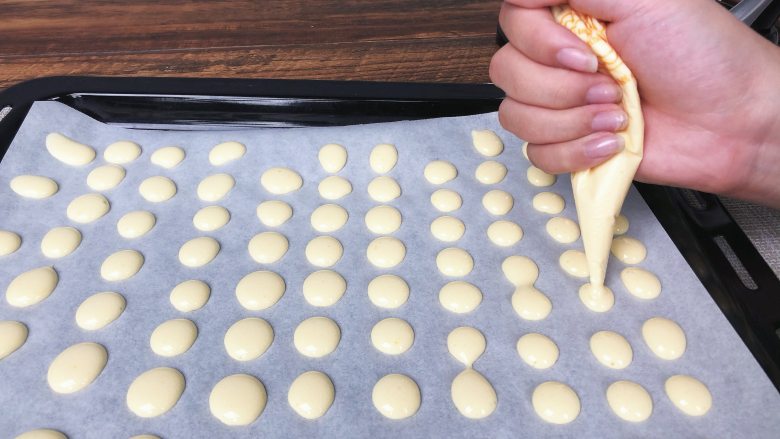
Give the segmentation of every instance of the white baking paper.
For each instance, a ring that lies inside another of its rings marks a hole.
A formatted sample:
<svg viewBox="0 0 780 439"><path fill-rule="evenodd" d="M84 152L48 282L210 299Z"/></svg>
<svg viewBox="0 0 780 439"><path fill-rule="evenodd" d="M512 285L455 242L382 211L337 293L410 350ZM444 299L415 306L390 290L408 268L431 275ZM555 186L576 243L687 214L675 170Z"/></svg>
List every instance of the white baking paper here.
<svg viewBox="0 0 780 439"><path fill-rule="evenodd" d="M20 310L0 300L0 320L20 320L31 329L24 347L0 362L0 437L11 437L33 428L56 428L72 438L119 438L149 432L165 438L268 437L752 437L777 437L780 427L780 396L634 189L623 209L630 222L629 233L648 245L648 258L639 265L658 274L664 287L660 298L646 302L629 295L618 278L622 263L611 260L607 280L617 296L614 308L604 315L587 311L576 295L582 280L569 277L558 267L558 256L565 250L582 244L560 245L547 236L544 226L549 217L531 207L532 196L543 190L553 190L566 198L565 216L576 219L568 177L561 176L551 189L534 188L526 180L527 163L520 151L521 142L500 128L495 114L346 127L191 132L129 130L101 124L62 104L41 101L33 107L0 166L0 228L18 232L24 241L20 251L0 259L0 293L19 272L50 264L61 274L55 293L40 304ZM331 308L316 308L305 303L301 290L304 277L316 269L305 260L304 245L317 234L308 223L311 211L322 203L316 186L326 175L317 162L317 150L330 141L346 146L350 159L341 174L352 182L354 193L337 202L349 211L348 225L335 233L346 253L334 268L349 282L345 296ZM474 312L464 315L449 313L438 303L438 290L449 281L435 267L435 253L449 245L434 240L428 224L439 215L428 200L435 187L423 179L423 166L437 158L456 164L459 177L443 186L463 194L463 207L452 214L466 223L466 235L456 244L473 254L476 269L463 279L480 287L485 299ZM373 237L364 224L364 213L375 204L365 190L374 175L368 165L369 150L378 143L395 143L401 158L389 175L398 180L404 194L391 204L399 208L405 220L396 235L409 250L403 264L391 270L378 270L368 263L364 252ZM487 239L486 228L495 219L482 208L481 196L491 188L477 182L473 173L483 159L471 145L470 130L492 128L503 138L507 148L497 159L510 168L506 180L495 186L514 194L514 207L506 217L520 224L526 236L512 248L498 248ZM474 365L498 391L498 408L489 418L471 421L458 413L450 399L450 382L463 368L446 350L447 333L459 326L472 325L486 334L487 351ZM90 192L85 179L90 170L104 163L101 153L109 143L125 138L142 144L143 155L127 167L127 179L106 194L112 211L91 225L75 225L66 218L66 206L74 197ZM223 376L247 372L265 383L269 403L257 421L246 427L226 427L209 413L208 399L211 389ZM107 346L109 363L93 384L76 394L60 395L50 390L45 379L50 361L67 346L86 340ZM152 420L135 417L125 404L126 389L138 374L157 366L176 367L186 376L186 390L172 411ZM542 272L536 286L553 300L553 313L541 322L524 321L515 314L509 301L514 289L501 273L501 260L515 254L533 257ZM291 248L281 261L265 267L248 256L247 243L254 234L268 230L255 216L256 205L268 199L281 199L292 204L295 216L278 230L289 238ZM373 383L387 373L405 373L416 381L422 392L422 406L415 416L398 422L383 418L371 404ZM296 376L307 370L322 370L333 379L337 399L324 417L314 421L300 419L287 404L287 389ZM219 171L233 174L238 184L220 204L231 212L230 224L213 233L198 232L191 224L193 213L207 204L197 199L196 186L203 177ZM250 316L262 317L273 325L276 340L261 358L243 363L230 359L223 346L223 335L232 322ZM579 394L583 409L576 421L564 426L545 424L530 405L533 388L545 380L565 381ZM296 325L307 317L330 316L341 326L342 339L337 351L319 360L298 355L291 340ZM246 274L264 268L282 274L288 287L278 305L256 313L241 308L234 294L236 283ZM646 422L631 425L611 413L604 394L608 385L622 378L639 382L653 395L654 413ZM641 338L641 323L656 315L676 320L687 333L688 349L680 360L666 361L655 358ZM702 380L712 390L713 410L701 418L688 417L675 408L664 393L663 382L673 374L690 374ZM127 298L127 309L117 321L98 331L86 332L75 325L75 310L84 299L99 291L117 291ZM190 318L199 326L199 337L189 352L174 358L157 357L149 348L149 337L155 326L171 318ZM369 336L373 324L386 317L404 318L415 328L415 343L407 353L393 358L373 349ZM632 344L635 361L625 370L611 370L599 364L588 349L591 333L606 329L622 333ZM409 302L397 310L381 310L370 303L365 289L372 278L385 272L401 275L412 287ZM515 346L519 336L538 331L554 339L561 351L559 362L546 372L532 369L519 359ZM44 148L45 135L55 130L96 148L99 157L88 166L73 168L56 161ZM147 260L139 273L127 281L109 284L98 275L103 258L120 249L137 249ZM204 309L183 315L169 304L170 288L187 279L203 279L213 288L210 300ZM40 239L51 227L73 225L83 232L84 241L72 256L48 261L40 251ZM177 261L180 244L203 234L217 239L223 247L214 261L201 269L186 268ZM60 183L60 191L48 200L24 200L9 189L9 181L18 174L45 174ZM286 196L269 195L258 182L263 171L271 166L287 166L299 172L305 180L302 190ZM121 215L135 209L150 209L158 218L150 234L135 240L124 240L115 229ZM172 200L159 204L147 203L138 192L140 181L156 174L174 179L179 191ZM211 146L231 139L247 144L248 152L242 159L216 169L206 159ZM170 171L151 165L149 157L157 148L177 144L188 152L183 163Z"/></svg>

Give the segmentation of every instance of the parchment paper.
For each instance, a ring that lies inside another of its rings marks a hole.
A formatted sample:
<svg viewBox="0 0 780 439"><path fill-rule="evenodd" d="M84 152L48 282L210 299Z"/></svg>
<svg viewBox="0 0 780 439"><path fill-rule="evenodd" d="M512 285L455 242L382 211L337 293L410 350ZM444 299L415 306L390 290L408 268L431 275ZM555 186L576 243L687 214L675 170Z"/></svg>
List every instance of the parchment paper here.
<svg viewBox="0 0 780 439"><path fill-rule="evenodd" d="M581 247L580 241L568 246L555 243L543 229L549 216L533 211L531 198L542 190L527 183L519 141L500 128L495 114L347 127L225 132L169 132L130 130L101 124L63 105L46 102L35 104L0 166L0 228L19 232L24 240L21 250L0 260L0 292L19 272L52 264L61 276L54 294L40 304L21 310L0 301L0 319L22 320L30 329L29 339L21 349L0 362L0 437L11 437L33 428L57 428L73 438L115 438L150 432L166 438L217 437L547 437L776 437L780 428L780 397L637 193L632 190L623 210L630 221L629 233L648 245L648 257L640 266L657 273L664 287L660 298L644 302L629 295L618 278L622 263L611 260L607 280L617 296L614 308L604 315L588 311L576 296L582 281L565 275L556 262L564 249ZM317 150L329 141L345 145L350 157L341 174L353 183L354 193L337 202L349 210L349 223L334 234L343 244L346 253L334 268L348 280L347 294L331 308L315 308L305 302L301 290L304 277L315 269L305 261L304 246L315 234L308 219L313 208L326 202L317 193L317 183L326 176L317 161ZM462 193L464 206L453 214L464 221L468 231L456 245L467 249L475 259L475 270L464 279L479 286L485 297L473 313L458 316L440 307L437 291L449 280L437 271L434 255L448 245L434 240L428 227L438 214L428 200L435 187L423 180L423 167L433 159L447 159L458 167L459 177L444 186ZM74 254L60 260L47 260L39 250L41 238L53 226L71 225L65 207L75 197L90 191L85 180L90 170L104 163L101 152L110 142L126 138L142 144L143 156L127 166L127 178L107 194L113 208L106 216L90 225L74 225L83 232L84 241ZM405 218L397 235L409 249L404 263L392 270L376 270L364 257L372 236L363 223L364 212L377 204L365 192L373 173L368 166L369 151L377 143L395 143L400 153L399 163L390 175L398 180L404 193L394 204ZM526 235L515 247L499 248L490 243L484 231L495 218L482 209L481 196L490 189L476 182L473 171L484 159L471 146L470 130L492 128L503 137L507 149L498 159L510 169L507 179L496 186L515 195L515 206L506 217L520 224ZM487 336L487 351L474 365L495 386L499 401L497 411L487 419L476 421L461 417L450 400L450 383L463 367L446 352L446 334L460 325L474 325ZM191 217L206 204L196 199L196 186L204 176L225 171L236 177L237 187L221 202L233 215L229 225L209 235L219 240L223 248L214 261L200 269L185 268L177 260L178 249L185 240L204 235L192 226ZM209 414L208 395L216 381L233 373L249 373L264 381L269 403L259 419L248 427L226 427ZM71 395L54 394L45 382L49 362L66 347L85 340L105 344L110 354L106 368L90 387ZM137 418L125 406L126 390L134 378L147 369L168 365L184 372L187 388L173 410L153 420ZM512 253L531 256L542 272L536 286L554 302L551 316L540 322L523 321L514 312L509 301L514 289L500 272L501 261ZM296 214L278 230L290 239L290 250L279 263L261 267L248 256L247 241L255 234L268 229L257 220L254 209L261 201L279 198L291 203ZM422 405L417 415L402 421L385 420L373 407L370 393L375 382L387 373L404 373L416 380L422 392ZM333 378L337 400L323 418L311 422L298 417L287 404L287 389L295 377L307 370L321 370ZM276 339L261 358L243 363L232 360L223 349L223 334L232 323L247 316L259 316L272 323ZM546 380L562 380L574 388L582 400L582 412L573 423L562 426L546 424L532 411L531 394L535 386ZM245 274L262 268L279 272L287 282L287 292L276 306L256 313L242 309L235 297L234 286ZM299 356L291 341L297 323L315 315L331 316L341 327L342 339L336 352L319 360ZM604 393L610 382L631 379L647 387L655 403L650 420L636 425L620 420L608 407ZM665 378L678 373L695 375L710 387L715 403L707 416L692 419L675 409L662 390ZM656 359L641 339L641 323L656 315L677 320L687 333L688 349L679 361ZM119 319L102 330L87 332L75 326L75 310L86 297L107 289L126 296L128 308ZM188 353L172 358L157 357L149 347L149 335L157 325L170 318L191 318L199 328L199 337ZM378 320L393 316L409 320L417 335L410 351L394 358L377 352L370 343L370 330ZM588 341L593 332L606 329L622 333L633 346L634 362L619 372L600 365L590 352ZM532 369L520 360L514 346L522 334L539 331L555 340L561 351L559 362L546 372ZM381 310L371 304L365 291L369 280L382 273L401 274L412 288L409 302L397 310ZM56 130L98 149L99 157L92 164L78 169L61 164L45 151L44 138ZM120 283L103 282L98 271L105 256L124 248L141 250L147 260L137 276ZM169 304L169 292L178 282L195 278L211 284L212 295L204 309L184 315ZM273 166L289 166L304 175L304 188L294 194L278 197L266 193L258 182L263 170ZM29 173L51 176L60 184L60 191L47 201L21 199L8 188L13 176ZM148 209L157 216L157 225L147 236L126 241L116 233L117 218L133 209ZM138 193L139 182L152 175L165 175L177 182L178 194L167 203L147 203ZM243 142L249 147L245 158L217 169L206 159L211 146L228 139ZM181 145L188 156L176 169L166 170L149 164L152 151L167 145ZM568 178L561 176L551 189L568 200L563 215L576 218Z"/></svg>

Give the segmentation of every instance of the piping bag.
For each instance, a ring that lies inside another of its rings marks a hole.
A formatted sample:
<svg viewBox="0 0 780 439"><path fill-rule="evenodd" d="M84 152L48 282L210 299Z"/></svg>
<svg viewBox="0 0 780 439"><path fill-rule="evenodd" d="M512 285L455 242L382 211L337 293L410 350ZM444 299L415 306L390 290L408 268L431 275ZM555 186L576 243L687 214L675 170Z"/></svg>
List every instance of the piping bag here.
<svg viewBox="0 0 780 439"><path fill-rule="evenodd" d="M567 5L550 7L555 20L571 31L591 48L599 62L599 71L615 78L622 91L622 107L629 119L625 129L616 134L624 139L625 148L606 161L592 168L572 173L571 177L574 197L588 268L592 294L599 295L603 290L606 272L614 231L615 220L620 211L643 155L644 123L636 81L635 77L608 42L604 25L596 19L573 10Z"/></svg>

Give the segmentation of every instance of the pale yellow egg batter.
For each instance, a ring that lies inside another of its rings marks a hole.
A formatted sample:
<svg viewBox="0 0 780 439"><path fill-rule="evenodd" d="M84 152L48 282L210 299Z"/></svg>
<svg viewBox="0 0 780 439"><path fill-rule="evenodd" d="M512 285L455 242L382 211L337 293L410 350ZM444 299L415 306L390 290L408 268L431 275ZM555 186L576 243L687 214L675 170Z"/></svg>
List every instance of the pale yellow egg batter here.
<svg viewBox="0 0 780 439"><path fill-rule="evenodd" d="M61 258L67 256L77 249L82 240L82 235L77 229L70 227L55 227L48 231L42 239L40 246L42 253L49 258Z"/></svg>
<svg viewBox="0 0 780 439"><path fill-rule="evenodd" d="M49 153L55 158L63 163L72 166L83 166L93 161L96 156L95 150L89 146L80 143L60 133L49 133L45 140L46 147Z"/></svg>
<svg viewBox="0 0 780 439"><path fill-rule="evenodd" d="M82 329L92 331L101 329L119 318L126 308L126 300L121 294L114 292L99 292L89 297L83 301L77 309L75 316L75 320L78 326Z"/></svg>
<svg viewBox="0 0 780 439"><path fill-rule="evenodd" d="M249 361L260 357L266 352L273 342L274 338L274 331L270 324L265 320L260 318L250 317L238 321L229 327L225 334L223 342L226 351L230 357L238 361Z"/></svg>
<svg viewBox="0 0 780 439"><path fill-rule="evenodd" d="M143 236L151 230L156 223L156 218L150 211L138 210L136 211L132 211L122 216L117 223L117 230L120 236L127 239L135 239Z"/></svg>
<svg viewBox="0 0 780 439"><path fill-rule="evenodd" d="M284 279L276 273L269 271L255 271L244 276L236 285L235 292L238 301L245 309L253 311L263 310L272 307L285 294L286 286Z"/></svg>
<svg viewBox="0 0 780 439"><path fill-rule="evenodd" d="M10 188L18 195L27 198L38 200L48 198L55 194L59 189L58 184L50 178L44 176L30 175L21 175L13 178L10 182Z"/></svg>
<svg viewBox="0 0 780 439"><path fill-rule="evenodd" d="M129 409L139 417L148 418L159 416L171 410L183 393L185 386L184 376L176 369L168 367L158 367L146 371L135 378L129 387L126 396L126 403Z"/></svg>

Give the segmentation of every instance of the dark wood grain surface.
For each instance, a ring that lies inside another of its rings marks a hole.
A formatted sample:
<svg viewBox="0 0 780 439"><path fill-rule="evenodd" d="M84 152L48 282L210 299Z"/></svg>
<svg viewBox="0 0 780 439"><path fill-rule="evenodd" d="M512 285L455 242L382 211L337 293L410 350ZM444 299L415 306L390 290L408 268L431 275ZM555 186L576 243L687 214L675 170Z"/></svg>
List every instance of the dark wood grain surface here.
<svg viewBox="0 0 780 439"><path fill-rule="evenodd" d="M60 75L176 76L331 79L393 81L488 82L488 61L496 49L495 33L500 2L487 0L313 0L229 1L200 0L190 1L46 1L42 0L0 1L0 89L34 77Z"/></svg>

